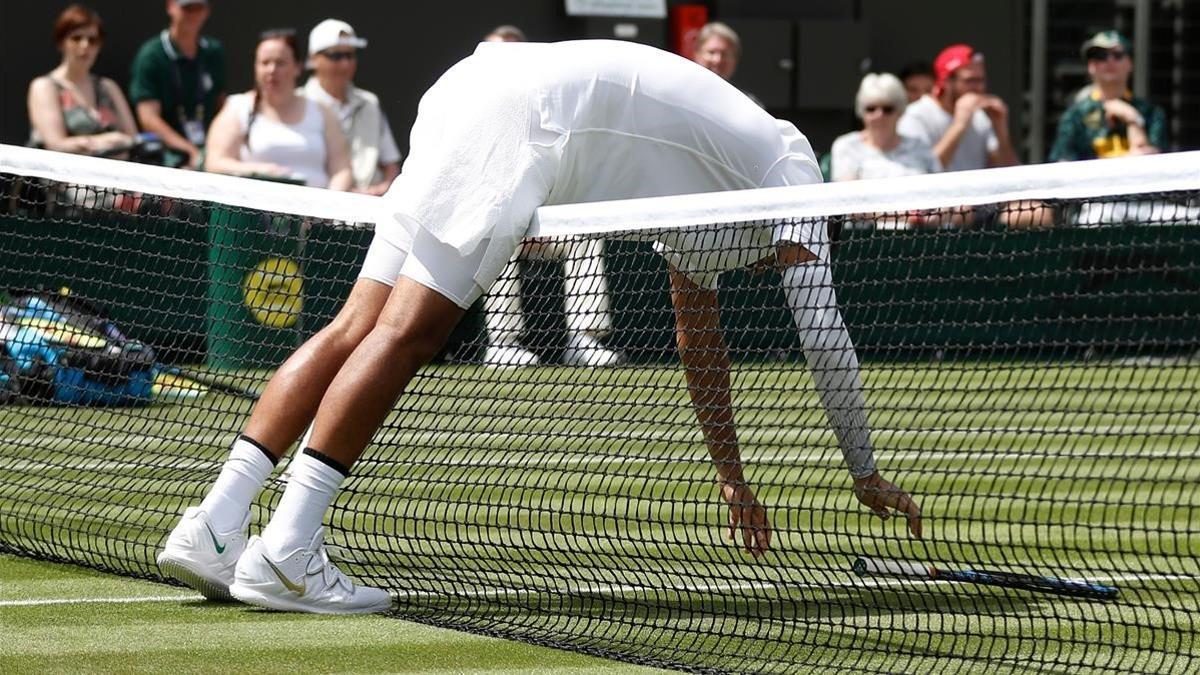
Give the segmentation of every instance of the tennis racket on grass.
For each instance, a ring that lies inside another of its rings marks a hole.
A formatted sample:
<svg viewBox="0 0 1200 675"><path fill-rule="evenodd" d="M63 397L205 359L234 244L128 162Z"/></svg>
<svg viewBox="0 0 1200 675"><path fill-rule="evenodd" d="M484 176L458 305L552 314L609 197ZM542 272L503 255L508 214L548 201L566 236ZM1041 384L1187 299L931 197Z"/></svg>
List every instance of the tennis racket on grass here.
<svg viewBox="0 0 1200 675"><path fill-rule="evenodd" d="M859 576L880 576L949 581L1010 588L1097 600L1112 600L1120 593L1116 587L1082 580L1004 572L979 570L947 570L921 563L864 558L857 558L851 568Z"/></svg>

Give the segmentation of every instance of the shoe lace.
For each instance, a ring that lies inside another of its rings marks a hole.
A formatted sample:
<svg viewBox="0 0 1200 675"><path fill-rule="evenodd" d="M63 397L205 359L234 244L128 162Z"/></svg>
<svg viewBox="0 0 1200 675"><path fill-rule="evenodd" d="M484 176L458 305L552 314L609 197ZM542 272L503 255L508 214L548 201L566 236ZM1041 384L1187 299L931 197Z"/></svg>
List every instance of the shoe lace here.
<svg viewBox="0 0 1200 675"><path fill-rule="evenodd" d="M335 586L341 586L348 592L352 591L353 584L346 575L339 570L331 560L325 546L318 547L316 554L310 560L307 571L310 575L320 572L324 585L328 588Z"/></svg>

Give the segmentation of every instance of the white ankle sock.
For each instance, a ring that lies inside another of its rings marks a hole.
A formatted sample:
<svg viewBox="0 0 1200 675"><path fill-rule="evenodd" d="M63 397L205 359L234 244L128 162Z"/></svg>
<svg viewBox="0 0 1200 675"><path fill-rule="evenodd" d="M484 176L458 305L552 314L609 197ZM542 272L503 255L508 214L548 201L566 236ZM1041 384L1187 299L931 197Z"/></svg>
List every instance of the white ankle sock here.
<svg viewBox="0 0 1200 675"><path fill-rule="evenodd" d="M339 487L346 475L312 454L311 450L307 448L295 456L291 464L289 482L277 509L261 535L269 554L280 560L298 549L306 547L322 524L324 515L330 506Z"/></svg>
<svg viewBox="0 0 1200 675"><path fill-rule="evenodd" d="M240 527L252 503L275 466L264 450L247 438L240 436L234 443L229 456L211 489L200 505L200 509L206 512L214 529L220 532L226 532Z"/></svg>

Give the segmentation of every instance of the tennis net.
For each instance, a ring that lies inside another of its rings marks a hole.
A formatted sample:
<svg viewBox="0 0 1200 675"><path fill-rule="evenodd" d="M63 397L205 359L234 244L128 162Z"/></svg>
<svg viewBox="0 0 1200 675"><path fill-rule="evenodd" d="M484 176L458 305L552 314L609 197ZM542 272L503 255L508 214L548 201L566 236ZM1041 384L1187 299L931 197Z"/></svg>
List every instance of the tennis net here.
<svg viewBox="0 0 1200 675"><path fill-rule="evenodd" d="M907 672L995 669L1189 672L1200 662L1195 639L1200 601L1200 200L1200 155L1193 153L879 181L542 208L523 256L465 319L443 354L422 370L352 472L327 521L327 540L352 578L391 591L397 617L647 664L698 671L791 672L799 668ZM199 174L2 146L0 150L0 288L8 289L0 324L0 550L161 580L153 558L183 509L202 498L272 370L300 343L332 318L353 284L380 211L380 200L246 179ZM809 224L827 230L838 304L857 350L878 467L922 504L926 536L915 540L898 517L883 523L857 502L775 269L733 269L719 277L721 334L730 354L731 396L745 469L774 524L771 550L754 559L724 537L727 515L679 360L666 264L649 239L680 241L716 231L707 252L741 261L736 232ZM264 525L287 480L281 469L254 506L252 531Z"/></svg>

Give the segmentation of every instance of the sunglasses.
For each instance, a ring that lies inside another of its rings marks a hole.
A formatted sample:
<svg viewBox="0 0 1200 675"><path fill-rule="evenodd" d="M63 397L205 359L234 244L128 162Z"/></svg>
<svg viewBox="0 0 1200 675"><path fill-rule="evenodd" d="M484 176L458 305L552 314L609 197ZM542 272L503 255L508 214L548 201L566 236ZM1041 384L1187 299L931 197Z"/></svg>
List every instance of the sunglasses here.
<svg viewBox="0 0 1200 675"><path fill-rule="evenodd" d="M73 43L82 43L87 42L88 44L97 45L102 44L103 40L100 36L96 35L82 34L73 34L68 36L68 40Z"/></svg>
<svg viewBox="0 0 1200 675"><path fill-rule="evenodd" d="M325 51L319 53L332 62L338 62L352 60L356 59L356 51Z"/></svg>
<svg viewBox="0 0 1200 675"><path fill-rule="evenodd" d="M880 110L884 115L889 115L894 113L896 109L893 105L869 105L864 107L864 113L873 113Z"/></svg>
<svg viewBox="0 0 1200 675"><path fill-rule="evenodd" d="M1121 61L1127 57L1127 53L1121 50L1095 50L1088 53L1087 58L1088 61L1096 61L1100 62L1109 61Z"/></svg>

